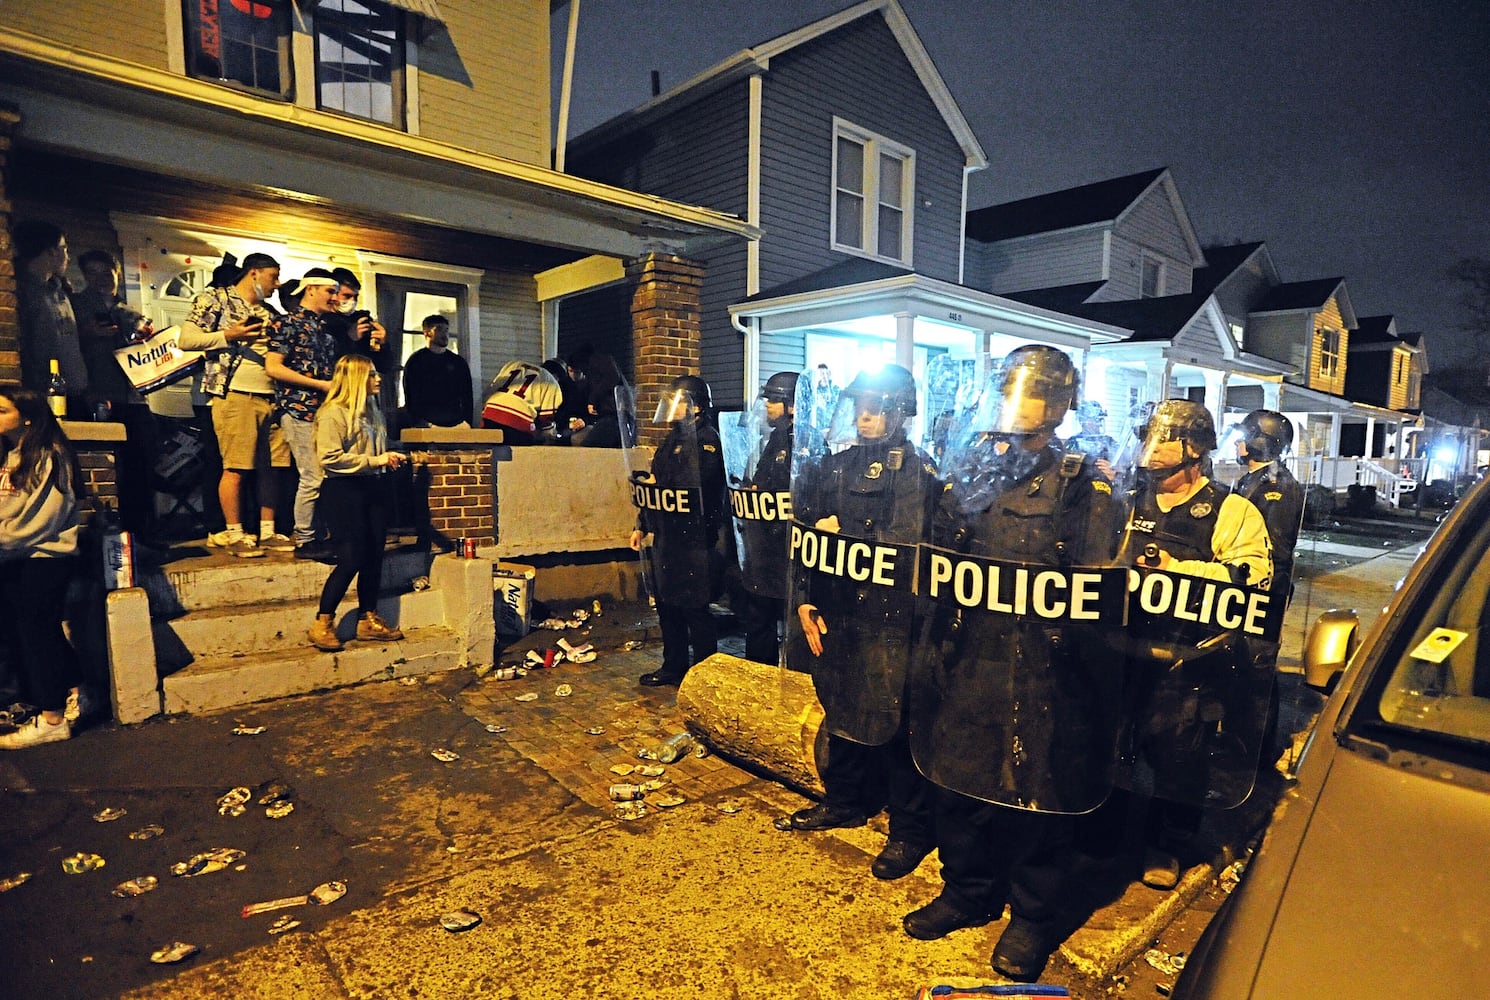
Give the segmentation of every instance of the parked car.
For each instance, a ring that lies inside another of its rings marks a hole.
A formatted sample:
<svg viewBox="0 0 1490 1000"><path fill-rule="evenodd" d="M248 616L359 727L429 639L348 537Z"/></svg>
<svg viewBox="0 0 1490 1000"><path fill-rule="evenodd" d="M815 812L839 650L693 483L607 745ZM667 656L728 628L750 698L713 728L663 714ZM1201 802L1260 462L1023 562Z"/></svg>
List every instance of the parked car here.
<svg viewBox="0 0 1490 1000"><path fill-rule="evenodd" d="M1201 938L1172 994L1185 1000L1277 1000L1406 997L1427 1000L1485 996L1490 981L1490 628L1490 487L1480 482L1443 522L1370 632L1359 643L1354 613L1331 612L1312 628L1304 653L1309 682L1325 687L1340 678L1315 727L1298 772L1240 883Z"/></svg>

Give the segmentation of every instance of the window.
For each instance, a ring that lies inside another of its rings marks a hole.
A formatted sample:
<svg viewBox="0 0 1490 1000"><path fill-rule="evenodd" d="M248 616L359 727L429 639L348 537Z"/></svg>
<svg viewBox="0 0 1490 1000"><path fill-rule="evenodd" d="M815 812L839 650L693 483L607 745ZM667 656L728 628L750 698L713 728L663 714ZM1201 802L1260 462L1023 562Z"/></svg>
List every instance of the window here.
<svg viewBox="0 0 1490 1000"><path fill-rule="evenodd" d="M1396 386L1403 386L1407 383L1408 360L1407 356L1401 352L1393 351L1393 384Z"/></svg>
<svg viewBox="0 0 1490 1000"><path fill-rule="evenodd" d="M832 209L833 249L910 266L911 260L914 184L914 153L908 147L835 119L833 160L834 194Z"/></svg>
<svg viewBox="0 0 1490 1000"><path fill-rule="evenodd" d="M1141 257L1140 298L1158 297L1164 294L1165 265L1163 260L1150 254L1144 253Z"/></svg>
<svg viewBox="0 0 1490 1000"><path fill-rule="evenodd" d="M192 76L231 84L283 97L288 95L290 88L290 0L183 0L186 19L187 72Z"/></svg>
<svg viewBox="0 0 1490 1000"><path fill-rule="evenodd" d="M318 107L399 127L404 123L402 98L404 58L402 13L377 0L319 0L315 13L316 68L315 73Z"/></svg>
<svg viewBox="0 0 1490 1000"><path fill-rule="evenodd" d="M1234 322L1229 322L1230 331L1235 344L1238 350L1244 350L1244 334L1245 330L1243 324Z"/></svg>
<svg viewBox="0 0 1490 1000"><path fill-rule="evenodd" d="M1319 369L1321 377L1331 379L1337 378L1340 373L1340 331L1329 328L1321 328L1319 344Z"/></svg>

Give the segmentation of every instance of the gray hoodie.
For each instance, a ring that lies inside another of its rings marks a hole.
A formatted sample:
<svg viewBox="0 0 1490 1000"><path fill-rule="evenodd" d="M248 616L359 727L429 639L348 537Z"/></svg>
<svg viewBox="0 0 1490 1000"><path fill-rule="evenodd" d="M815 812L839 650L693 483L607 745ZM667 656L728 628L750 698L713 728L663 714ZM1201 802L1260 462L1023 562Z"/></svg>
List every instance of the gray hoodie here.
<svg viewBox="0 0 1490 1000"><path fill-rule="evenodd" d="M64 557L75 554L78 546L79 524L77 500L70 491L59 488L55 481L54 466L50 456L42 457L41 486L33 492L23 491L14 477L19 464L19 450L13 448L0 468L0 562L22 558Z"/></svg>

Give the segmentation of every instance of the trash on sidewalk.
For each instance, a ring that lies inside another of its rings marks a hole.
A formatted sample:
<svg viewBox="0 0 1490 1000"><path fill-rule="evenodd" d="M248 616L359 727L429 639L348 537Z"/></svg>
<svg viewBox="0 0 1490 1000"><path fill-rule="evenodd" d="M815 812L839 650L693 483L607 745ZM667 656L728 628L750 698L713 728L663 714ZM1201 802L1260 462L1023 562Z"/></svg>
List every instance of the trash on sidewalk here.
<svg viewBox="0 0 1490 1000"><path fill-rule="evenodd" d="M106 861L99 855L84 852L80 852L61 859L62 870L68 875L78 875L105 867Z"/></svg>
<svg viewBox="0 0 1490 1000"><path fill-rule="evenodd" d="M601 726L590 726L584 732L588 735L596 736L605 734L605 727Z"/></svg>
<svg viewBox="0 0 1490 1000"><path fill-rule="evenodd" d="M290 786L282 782L271 781L259 786L260 793L256 801L260 805L269 805L276 802L293 798L294 792Z"/></svg>
<svg viewBox="0 0 1490 1000"><path fill-rule="evenodd" d="M540 696L535 692L528 692L514 697L514 700L520 702L529 702L536 701Z"/></svg>
<svg viewBox="0 0 1490 1000"><path fill-rule="evenodd" d="M234 728L231 732L235 735L254 736L264 734L267 730L267 726L240 726Z"/></svg>
<svg viewBox="0 0 1490 1000"><path fill-rule="evenodd" d="M508 681L516 679L520 676L525 675L525 671L520 673L520 669L515 666L503 666L490 671L492 680L503 681Z"/></svg>
<svg viewBox="0 0 1490 1000"><path fill-rule="evenodd" d="M641 640L636 640L628 640L622 644L622 651L634 651L642 647L643 643Z"/></svg>
<svg viewBox="0 0 1490 1000"><path fill-rule="evenodd" d="M153 890L158 886L159 882L158 878L150 875L136 877L121 883L112 890L112 894L117 897L124 898L136 897Z"/></svg>
<svg viewBox="0 0 1490 1000"><path fill-rule="evenodd" d="M292 800L286 799L282 799L271 803L265 807L265 814L267 818L275 820L283 818L291 814L295 808L295 804Z"/></svg>
<svg viewBox="0 0 1490 1000"><path fill-rule="evenodd" d="M618 802L634 801L643 798L645 791L640 785L627 783L611 784L608 789L609 798L613 801Z"/></svg>
<svg viewBox="0 0 1490 1000"><path fill-rule="evenodd" d="M588 621L590 614L588 610L582 608L573 610L570 617L571 621L577 621L581 623Z"/></svg>
<svg viewBox="0 0 1490 1000"><path fill-rule="evenodd" d="M6 892L18 887L28 881L32 878L32 873L28 872L21 872L13 876L0 881L0 893Z"/></svg>
<svg viewBox="0 0 1490 1000"><path fill-rule="evenodd" d="M1230 894L1239 884L1247 866L1247 859L1238 859L1223 869L1218 878L1219 885L1224 892Z"/></svg>
<svg viewBox="0 0 1490 1000"><path fill-rule="evenodd" d="M246 812L247 804L252 796L251 790L245 786L238 786L231 789L217 800L219 814L224 816L233 817L241 816Z"/></svg>
<svg viewBox="0 0 1490 1000"><path fill-rule="evenodd" d="M451 762L460 759L460 754L446 748L437 748L431 752L431 756L443 762Z"/></svg>
<svg viewBox="0 0 1490 1000"><path fill-rule="evenodd" d="M740 800L736 799L725 799L718 803L716 807L721 813L730 814L736 814L742 811L744 807L744 803Z"/></svg>
<svg viewBox="0 0 1490 1000"><path fill-rule="evenodd" d="M241 917L246 918L270 911L309 904L314 905L328 905L337 901L344 897L347 891L346 883L338 881L330 881L319 885L306 894L245 905L241 911Z"/></svg>
<svg viewBox="0 0 1490 1000"><path fill-rule="evenodd" d="M117 820L127 814L127 810L122 808L106 808L92 815L93 820L98 823L105 823Z"/></svg>
<svg viewBox="0 0 1490 1000"><path fill-rule="evenodd" d="M602 608L602 602L598 599L594 599L592 602L591 611L592 617L601 617L603 613Z"/></svg>
<svg viewBox="0 0 1490 1000"><path fill-rule="evenodd" d="M617 764L610 767L610 772L619 776L626 776L632 774L636 769L633 765L627 764Z"/></svg>
<svg viewBox="0 0 1490 1000"><path fill-rule="evenodd" d="M555 692L555 697L570 697L573 693L572 685L567 684L561 684L556 687Z"/></svg>
<svg viewBox="0 0 1490 1000"><path fill-rule="evenodd" d="M197 953L200 949L198 945L176 941L170 943L151 953L150 959L153 964L173 964L181 961Z"/></svg>
<svg viewBox="0 0 1490 1000"><path fill-rule="evenodd" d="M129 833L129 840L140 841L148 840L162 835L165 832L162 826L151 824Z"/></svg>
<svg viewBox="0 0 1490 1000"><path fill-rule="evenodd" d="M419 575L411 579L411 589L417 592L429 590L431 586L430 578L426 575Z"/></svg>
<svg viewBox="0 0 1490 1000"><path fill-rule="evenodd" d="M647 810L646 803L641 800L631 800L615 803L615 814L619 819L627 821L638 820L645 817Z"/></svg>
<svg viewBox="0 0 1490 1000"><path fill-rule="evenodd" d="M404 686L415 686L419 684L419 678L414 676L407 676L399 678L399 683Z"/></svg>
<svg viewBox="0 0 1490 1000"><path fill-rule="evenodd" d="M648 793L659 790L668 784L667 779L663 778L654 778L639 784L644 793Z"/></svg>
<svg viewBox="0 0 1490 1000"><path fill-rule="evenodd" d="M217 848L196 854L186 861L171 865L171 875L188 878L220 871L246 857L247 852L240 849L224 848Z"/></svg>
<svg viewBox="0 0 1490 1000"><path fill-rule="evenodd" d="M443 915L439 918L440 925L446 930L452 933L457 933L472 929L482 923L482 917L471 910L463 908Z"/></svg>
<svg viewBox="0 0 1490 1000"><path fill-rule="evenodd" d="M1178 974L1184 967L1186 963L1186 955L1182 952L1171 955L1157 948L1150 948L1144 955L1145 962L1163 974L1172 976Z"/></svg>
<svg viewBox="0 0 1490 1000"><path fill-rule="evenodd" d="M549 618L543 620L536 624L535 628L551 630L561 630L570 627L568 622L563 619L555 618Z"/></svg>
<svg viewBox="0 0 1490 1000"><path fill-rule="evenodd" d="M287 915L278 918L268 926L267 931L271 935L276 935L287 932L301 926L301 921Z"/></svg>
<svg viewBox="0 0 1490 1000"><path fill-rule="evenodd" d="M650 803L662 808L672 808L682 804L686 801L685 797L675 792L669 792L654 796L648 800Z"/></svg>
<svg viewBox="0 0 1490 1000"><path fill-rule="evenodd" d="M658 747L655 752L655 759L661 763L666 764L673 763L685 756L693 749L694 741L692 734L685 731L671 736Z"/></svg>
<svg viewBox="0 0 1490 1000"><path fill-rule="evenodd" d="M994 984L963 986L944 984L920 987L914 995L914 1000L989 1000L993 998L1000 1000L1052 1000L1056 998L1071 998L1069 988L1039 983L1026 985Z"/></svg>
<svg viewBox="0 0 1490 1000"><path fill-rule="evenodd" d="M645 777L651 778L660 777L666 773L666 768L658 764L644 764L633 768L637 773Z"/></svg>
<svg viewBox="0 0 1490 1000"><path fill-rule="evenodd" d="M487 724L484 728L488 733L495 734L502 734L507 732L507 727L495 724Z"/></svg>
<svg viewBox="0 0 1490 1000"><path fill-rule="evenodd" d="M592 643L585 643L577 646L569 643L567 639L560 638L556 644L570 662L579 663L592 662L596 657Z"/></svg>

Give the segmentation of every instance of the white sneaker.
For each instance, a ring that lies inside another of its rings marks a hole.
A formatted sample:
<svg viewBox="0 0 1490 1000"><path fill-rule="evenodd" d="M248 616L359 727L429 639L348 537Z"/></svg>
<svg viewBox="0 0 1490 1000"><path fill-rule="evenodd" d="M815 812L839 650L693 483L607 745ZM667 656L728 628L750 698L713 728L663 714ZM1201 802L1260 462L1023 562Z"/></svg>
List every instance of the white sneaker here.
<svg viewBox="0 0 1490 1000"><path fill-rule="evenodd" d="M269 551L294 552L297 546L294 540L280 533L276 533L261 537L258 541L258 546Z"/></svg>
<svg viewBox="0 0 1490 1000"><path fill-rule="evenodd" d="M263 549L259 548L254 537L242 532L232 533L225 531L207 535L207 543L209 547L221 548L230 555L241 558L251 558L262 557L266 554Z"/></svg>
<svg viewBox="0 0 1490 1000"><path fill-rule="evenodd" d="M34 718L11 733L0 735L0 749L8 750L25 748L46 743L69 740L71 725L66 719L54 725L47 722L42 714L38 714Z"/></svg>
<svg viewBox="0 0 1490 1000"><path fill-rule="evenodd" d="M70 691L67 697L64 710L64 717L69 726L79 721L83 714L82 704L86 697L82 694L81 687Z"/></svg>

